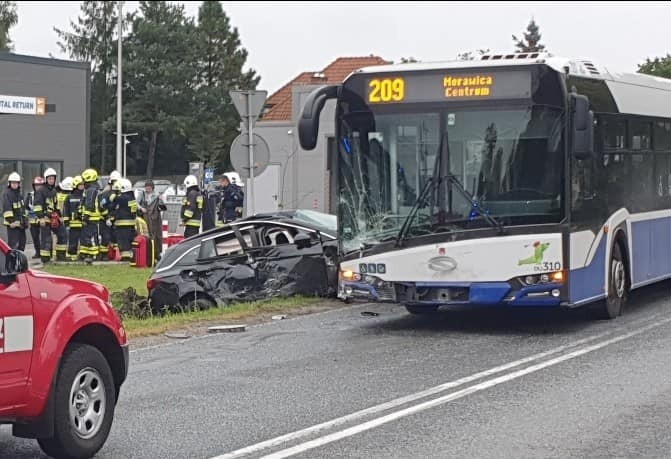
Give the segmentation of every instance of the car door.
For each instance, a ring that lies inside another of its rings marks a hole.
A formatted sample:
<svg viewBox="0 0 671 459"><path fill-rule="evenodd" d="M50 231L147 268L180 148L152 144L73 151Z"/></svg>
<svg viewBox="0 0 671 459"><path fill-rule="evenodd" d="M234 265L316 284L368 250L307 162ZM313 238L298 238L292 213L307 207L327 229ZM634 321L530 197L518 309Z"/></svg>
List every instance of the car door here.
<svg viewBox="0 0 671 459"><path fill-rule="evenodd" d="M31 363L34 338L34 330L32 301L26 274L9 275L0 273L0 416L6 411L19 404L24 400ZM0 250L0 266L4 273L6 264L6 254Z"/></svg>
<svg viewBox="0 0 671 459"><path fill-rule="evenodd" d="M254 299L254 293L260 291L256 273L247 250L255 246L255 237L252 227L234 228L233 230L210 237L202 241L196 268L198 281L204 290L218 302L227 302L245 299Z"/></svg>
<svg viewBox="0 0 671 459"><path fill-rule="evenodd" d="M257 277L268 279L265 288L268 295L288 295L292 294L319 295L324 294L328 286L326 264L323 254L323 248L318 233L307 227L278 222L256 223L256 232L260 247L250 251L256 262Z"/></svg>

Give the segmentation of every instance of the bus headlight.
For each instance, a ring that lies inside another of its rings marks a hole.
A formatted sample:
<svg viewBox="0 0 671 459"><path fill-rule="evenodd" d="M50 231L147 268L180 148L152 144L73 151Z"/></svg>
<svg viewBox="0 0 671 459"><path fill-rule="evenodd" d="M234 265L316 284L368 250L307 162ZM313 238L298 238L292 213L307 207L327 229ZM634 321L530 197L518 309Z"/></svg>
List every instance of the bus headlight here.
<svg viewBox="0 0 671 459"><path fill-rule="evenodd" d="M563 271L554 271L556 272L545 273L538 275L530 275L522 276L518 277L519 282L524 286L529 286L550 283L559 283L563 282L564 276Z"/></svg>

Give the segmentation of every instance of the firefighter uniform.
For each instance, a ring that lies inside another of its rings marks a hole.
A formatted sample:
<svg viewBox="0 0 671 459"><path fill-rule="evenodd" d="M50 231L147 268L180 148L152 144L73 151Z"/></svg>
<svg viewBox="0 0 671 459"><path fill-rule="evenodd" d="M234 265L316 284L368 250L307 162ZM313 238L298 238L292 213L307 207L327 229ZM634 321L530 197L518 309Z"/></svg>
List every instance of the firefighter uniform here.
<svg viewBox="0 0 671 459"><path fill-rule="evenodd" d="M99 251L99 240L98 233L101 216L98 203L99 186L97 182L98 178L97 172L93 169L86 169L81 175L85 184L85 188L80 209L83 224L80 243L80 252L83 257L89 261L93 261L97 256Z"/></svg>
<svg viewBox="0 0 671 459"><path fill-rule="evenodd" d="M111 211L114 206L114 201L118 195L118 189L121 176L119 172L115 170L110 173L108 184L104 189L99 192L99 202L98 204L101 215L101 220L99 228L100 240L98 258L107 261L110 247L118 248L116 238L115 231L111 217Z"/></svg>
<svg viewBox="0 0 671 459"><path fill-rule="evenodd" d="M196 176L190 175L184 179L184 184L187 188L187 194L182 203L181 212L180 216L183 224L185 226L184 235L185 238L198 234L200 230L202 214L203 215L204 199L198 188Z"/></svg>
<svg viewBox="0 0 671 459"><path fill-rule="evenodd" d="M35 196L34 209L40 221L40 241L40 253L43 264L51 261L53 254L53 250L52 234L56 234L57 238L56 247L56 252L57 260L62 261L66 259L67 244L66 237L66 229L62 222L62 215L59 213L57 205L57 193L54 185L48 183L50 177L56 178L56 173L54 169L50 168L44 172L45 184L38 191Z"/></svg>
<svg viewBox="0 0 671 459"><path fill-rule="evenodd" d="M73 190L71 194L67 196L64 205L64 220L69 230L68 239L68 258L72 261L76 261L80 256L79 246L80 242L83 225L81 210L84 190L78 187L83 184L83 180L81 176L76 176L73 180Z"/></svg>
<svg viewBox="0 0 671 459"><path fill-rule="evenodd" d="M9 175L8 186L3 197L3 210L4 224L7 228L8 243L10 248L24 251L26 243L24 203L20 188L21 179L18 173L15 172ZM12 188L11 185L14 182L18 184L18 188Z"/></svg>
<svg viewBox="0 0 671 459"><path fill-rule="evenodd" d="M117 241L121 252L121 261L131 261L132 257L132 243L136 233L135 229L138 206L132 189L132 185L129 180L124 178L119 180L120 184L119 195L113 200L112 214Z"/></svg>
<svg viewBox="0 0 671 459"><path fill-rule="evenodd" d="M25 199L24 204L25 214L29 223L31 236L35 252L33 258L40 258L40 223L34 208L34 203L36 191L44 184L44 180L40 175L33 178L33 190L27 193Z"/></svg>

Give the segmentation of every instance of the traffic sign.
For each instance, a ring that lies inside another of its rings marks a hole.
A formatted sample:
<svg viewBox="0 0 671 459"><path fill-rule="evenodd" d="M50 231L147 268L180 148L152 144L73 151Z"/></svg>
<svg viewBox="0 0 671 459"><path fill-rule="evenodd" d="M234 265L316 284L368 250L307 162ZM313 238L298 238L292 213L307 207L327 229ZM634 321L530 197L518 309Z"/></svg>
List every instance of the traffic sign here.
<svg viewBox="0 0 671 459"><path fill-rule="evenodd" d="M208 184L213 181L214 177L214 169L212 168L209 168L205 169L205 176L204 180L205 184Z"/></svg>
<svg viewBox="0 0 671 459"><path fill-rule="evenodd" d="M235 107L239 114L247 130L249 130L250 120L251 118L251 125L253 126L261 113L267 97L267 91L258 91L252 90L248 91L236 90L231 90L229 94ZM248 101L248 97L251 99Z"/></svg>
<svg viewBox="0 0 671 459"><path fill-rule="evenodd" d="M232 143L230 153L230 160L236 172L240 174L240 179L245 179L250 178L249 148L248 133L242 133L236 137ZM253 134L253 145L254 167L253 173L254 177L258 176L266 169L270 161L270 153L268 145L264 139L259 134Z"/></svg>

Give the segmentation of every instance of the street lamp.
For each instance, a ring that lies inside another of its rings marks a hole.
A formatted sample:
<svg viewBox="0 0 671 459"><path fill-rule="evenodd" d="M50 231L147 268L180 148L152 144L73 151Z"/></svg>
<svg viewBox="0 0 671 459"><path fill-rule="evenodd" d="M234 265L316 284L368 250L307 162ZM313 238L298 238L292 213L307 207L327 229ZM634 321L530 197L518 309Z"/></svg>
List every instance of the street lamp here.
<svg viewBox="0 0 671 459"><path fill-rule="evenodd" d="M126 138L129 137L136 136L139 134L137 133L125 133L127 134L122 133L121 136L124 140L123 151L123 177L125 178L127 175L127 163L126 156L127 150L126 146L131 142ZM114 133L117 134L117 132Z"/></svg>

